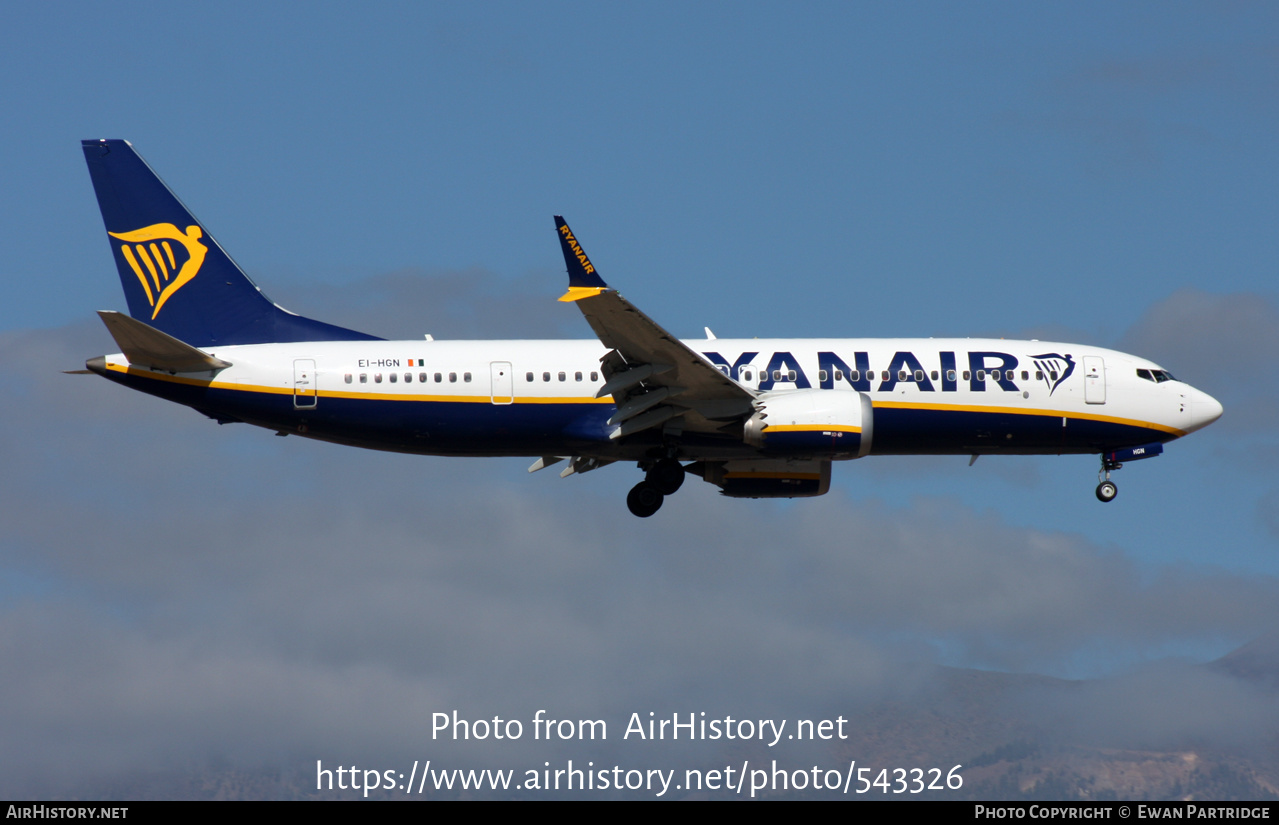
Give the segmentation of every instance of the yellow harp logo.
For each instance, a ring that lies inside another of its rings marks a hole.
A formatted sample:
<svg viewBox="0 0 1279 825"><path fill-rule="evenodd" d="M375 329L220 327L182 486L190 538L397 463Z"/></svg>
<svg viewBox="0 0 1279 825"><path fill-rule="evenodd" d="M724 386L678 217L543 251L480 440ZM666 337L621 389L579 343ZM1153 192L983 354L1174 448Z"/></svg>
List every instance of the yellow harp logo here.
<svg viewBox="0 0 1279 825"><path fill-rule="evenodd" d="M184 234L172 223L161 223L128 232L107 234L122 241L122 253L138 278L153 309L152 320L154 320L169 297L197 275L203 263L208 247L199 241L203 234L200 226L189 226ZM185 255L175 256L173 243L179 244Z"/></svg>

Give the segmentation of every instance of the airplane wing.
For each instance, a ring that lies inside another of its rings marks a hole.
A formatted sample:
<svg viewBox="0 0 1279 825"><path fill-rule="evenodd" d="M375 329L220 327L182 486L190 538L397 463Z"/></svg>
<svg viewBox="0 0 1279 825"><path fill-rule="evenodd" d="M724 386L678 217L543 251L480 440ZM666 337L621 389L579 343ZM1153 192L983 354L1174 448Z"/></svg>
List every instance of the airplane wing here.
<svg viewBox="0 0 1279 825"><path fill-rule="evenodd" d="M752 413L755 392L734 381L631 304L603 281L561 216L554 217L569 274L569 289L560 301L575 302L602 343L611 350L600 362L606 381L596 397L613 396L618 408L609 423L616 426L610 437L615 439L658 427L675 436L685 430L711 433L730 428Z"/></svg>

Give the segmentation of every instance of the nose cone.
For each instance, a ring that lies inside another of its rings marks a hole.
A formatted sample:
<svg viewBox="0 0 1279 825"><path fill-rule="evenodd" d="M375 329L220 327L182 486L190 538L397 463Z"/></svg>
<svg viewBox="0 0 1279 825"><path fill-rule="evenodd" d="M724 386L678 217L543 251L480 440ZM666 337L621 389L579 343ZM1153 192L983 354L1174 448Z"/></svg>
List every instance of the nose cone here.
<svg viewBox="0 0 1279 825"><path fill-rule="evenodd" d="M1188 433L1205 427L1218 419L1223 414L1223 407L1216 399L1201 391L1191 388L1187 394L1187 412L1189 416L1188 426L1184 428Z"/></svg>

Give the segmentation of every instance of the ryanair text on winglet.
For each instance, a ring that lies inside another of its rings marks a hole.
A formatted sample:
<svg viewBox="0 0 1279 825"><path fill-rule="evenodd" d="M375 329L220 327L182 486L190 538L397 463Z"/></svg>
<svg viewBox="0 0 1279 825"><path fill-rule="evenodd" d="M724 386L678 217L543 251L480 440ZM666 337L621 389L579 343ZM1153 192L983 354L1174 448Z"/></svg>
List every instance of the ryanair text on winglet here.
<svg viewBox="0 0 1279 825"><path fill-rule="evenodd" d="M590 274L595 272L593 266L578 243L567 225L560 225L559 230L569 244L573 252L582 264L586 273Z"/></svg>

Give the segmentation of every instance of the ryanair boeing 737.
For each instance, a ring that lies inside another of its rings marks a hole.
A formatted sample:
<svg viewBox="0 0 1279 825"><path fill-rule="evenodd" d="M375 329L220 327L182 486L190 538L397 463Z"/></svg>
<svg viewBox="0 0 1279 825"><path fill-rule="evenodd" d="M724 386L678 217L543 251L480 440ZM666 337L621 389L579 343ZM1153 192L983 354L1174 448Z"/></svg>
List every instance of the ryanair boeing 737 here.
<svg viewBox="0 0 1279 825"><path fill-rule="evenodd" d="M270 301L124 140L91 140L83 148L130 313L99 312L121 352L88 360L87 369L123 385L191 407L220 423L244 422L276 431L366 448L431 455L534 457L530 472L565 461L562 477L621 461L634 462L645 475L627 497L635 516L650 517L690 474L716 485L730 498L822 496L829 488L832 462L876 455L1097 454L1101 461L1096 497L1106 503L1118 493L1110 475L1125 462L1158 456L1165 444L1216 421L1222 405L1148 360L1111 350L1051 342L968 339L714 339L682 342L607 285L562 217L554 218L570 281L562 301L575 303L599 340L391 341L294 315Z"/></svg>

